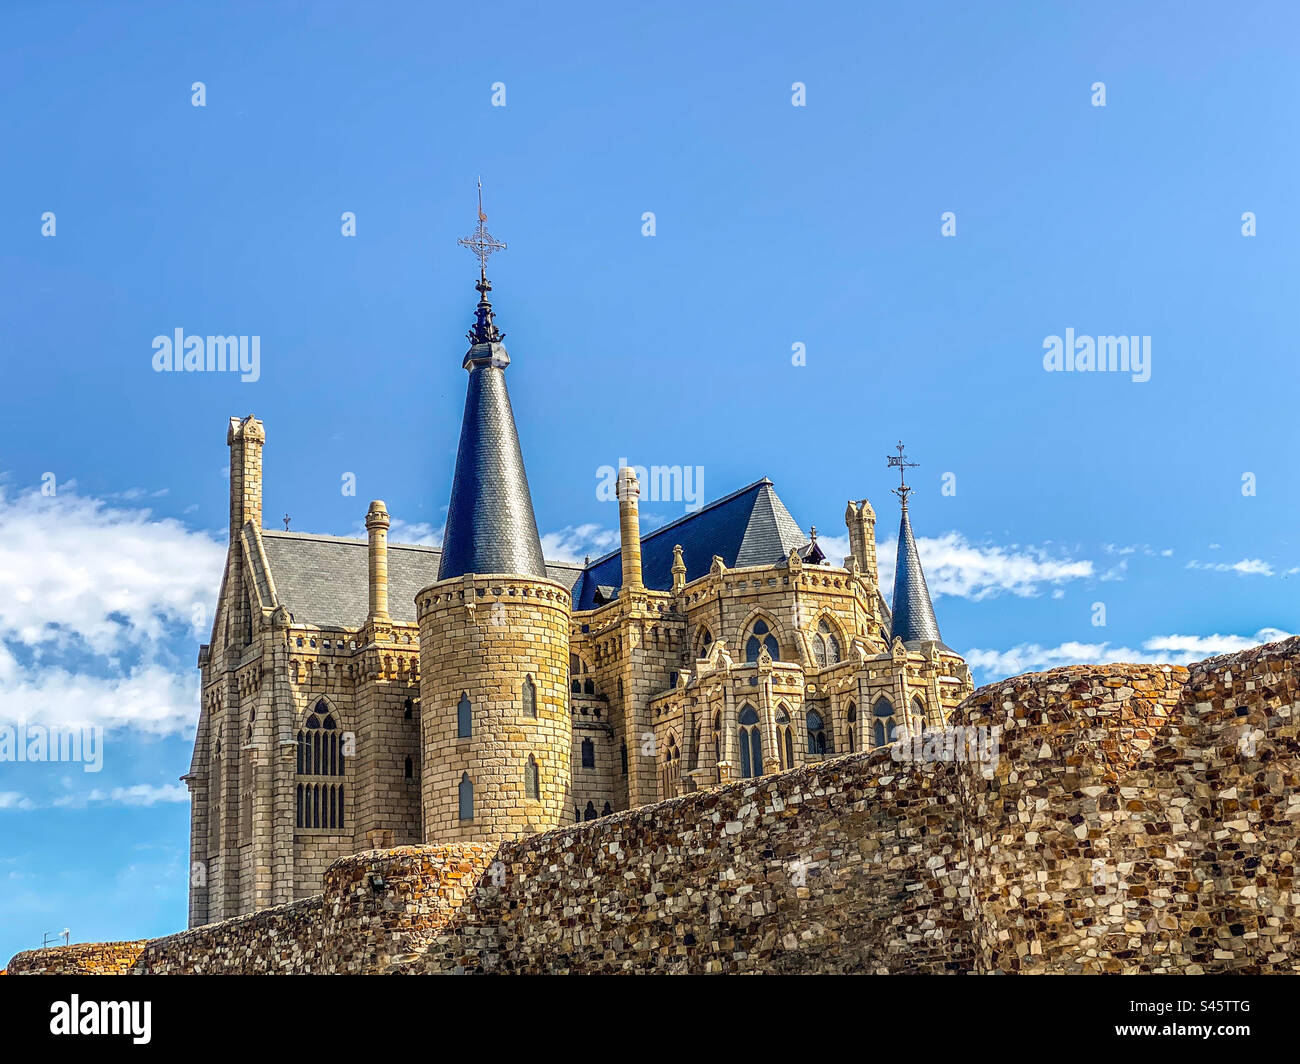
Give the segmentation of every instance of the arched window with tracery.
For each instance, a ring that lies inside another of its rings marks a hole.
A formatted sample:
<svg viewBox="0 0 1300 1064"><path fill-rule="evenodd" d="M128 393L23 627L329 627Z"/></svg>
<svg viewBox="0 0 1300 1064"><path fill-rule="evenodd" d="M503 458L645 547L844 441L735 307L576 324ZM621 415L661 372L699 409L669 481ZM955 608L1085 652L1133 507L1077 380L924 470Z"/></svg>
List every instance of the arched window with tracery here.
<svg viewBox="0 0 1300 1064"><path fill-rule="evenodd" d="M540 799L540 778L539 767L534 756L530 754L525 769L525 797L531 799Z"/></svg>
<svg viewBox="0 0 1300 1064"><path fill-rule="evenodd" d="M742 778L751 778L763 775L762 746L758 713L751 705L746 704L741 708L738 718L738 734L740 749L740 769Z"/></svg>
<svg viewBox="0 0 1300 1064"><path fill-rule="evenodd" d="M887 698L882 697L874 705L872 711L872 743L874 748L882 748L895 739L896 728L893 705Z"/></svg>
<svg viewBox="0 0 1300 1064"><path fill-rule="evenodd" d="M327 703L322 700L307 715L298 733L297 744L297 780L295 790L295 827L302 829L339 831L346 827L344 785L340 780L345 774L345 755L343 739L334 716Z"/></svg>
<svg viewBox="0 0 1300 1064"><path fill-rule="evenodd" d="M819 666L825 666L838 663L841 659L840 641L828 621L824 616L820 621L814 634L813 642L816 661Z"/></svg>
<svg viewBox="0 0 1300 1064"><path fill-rule="evenodd" d="M785 704L778 705L776 716L776 739L781 770L790 769L794 767L792 731L790 716Z"/></svg>
<svg viewBox="0 0 1300 1064"><path fill-rule="evenodd" d="M827 751L827 738L823 719L820 713L815 710L809 710L806 715L807 737L807 752L811 755L825 755Z"/></svg>
<svg viewBox="0 0 1300 1064"><path fill-rule="evenodd" d="M855 703L849 702L846 715L849 753L856 753L857 710Z"/></svg>
<svg viewBox="0 0 1300 1064"><path fill-rule="evenodd" d="M757 662L762 649L766 648L773 662L779 660L779 647L776 638L768 624L764 619L760 618L755 621L750 629L748 637L745 642L745 649L746 661L750 663Z"/></svg>
<svg viewBox="0 0 1300 1064"><path fill-rule="evenodd" d="M472 821L474 817L474 786L467 773L463 773L458 788L458 813L460 821Z"/></svg>

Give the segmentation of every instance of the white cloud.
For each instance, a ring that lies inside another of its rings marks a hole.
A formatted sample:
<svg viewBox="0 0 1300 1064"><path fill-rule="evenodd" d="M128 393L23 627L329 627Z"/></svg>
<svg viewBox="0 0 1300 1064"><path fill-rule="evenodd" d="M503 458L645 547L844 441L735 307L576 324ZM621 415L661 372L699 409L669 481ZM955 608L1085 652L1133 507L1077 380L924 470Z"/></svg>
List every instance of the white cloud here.
<svg viewBox="0 0 1300 1064"><path fill-rule="evenodd" d="M211 535L191 530L176 520L154 518L148 510L126 509L77 494L69 482L52 498L33 491L11 496L0 484L0 723L39 722L47 725L129 727L160 736L184 731L198 714L197 672L180 674L158 663L178 638L193 645L208 634L226 546Z"/></svg>
<svg viewBox="0 0 1300 1064"><path fill-rule="evenodd" d="M1275 573L1269 564L1260 559L1247 558L1234 563L1205 563L1194 560L1187 563L1186 569L1202 570L1217 572L1234 572L1240 575L1256 575L1271 576Z"/></svg>
<svg viewBox="0 0 1300 1064"><path fill-rule="evenodd" d="M1242 650L1260 644L1289 638L1291 633L1275 628L1263 628L1251 636L1213 634L1208 636L1162 635L1145 640L1140 650L1121 645L1113 646L1107 641L1092 643L1068 641L1053 647L1045 647L1036 643L1021 644L1006 651L971 649L963 655L970 666L991 680L1031 671L1041 671L1062 666L1082 664L1149 663L1185 665L1218 655Z"/></svg>
<svg viewBox="0 0 1300 1064"><path fill-rule="evenodd" d="M400 518L392 518L388 538L391 545L410 544L442 547L445 526L436 527L426 522L409 523ZM367 534L363 523L359 525L359 538L365 538Z"/></svg>
<svg viewBox="0 0 1300 1064"><path fill-rule="evenodd" d="M0 810L16 809L21 810L29 810L35 808L34 803L19 792L3 791L0 795Z"/></svg>
<svg viewBox="0 0 1300 1064"><path fill-rule="evenodd" d="M99 500L80 496L65 486L52 498L33 490L10 498L0 485L0 639L35 647L63 647L76 639L104 657L120 652L125 644L138 646L176 633L176 621L200 637L211 620L210 606L220 582L225 545L206 533L191 531L174 519L154 519L148 510L114 508Z"/></svg>
<svg viewBox="0 0 1300 1064"><path fill-rule="evenodd" d="M179 783L164 785L139 784L126 787L116 787L109 790L94 789L84 794L70 795L54 800L53 805L59 807L82 808L90 804L101 804L137 807L146 807L161 803L188 802L189 796L187 788Z"/></svg>
<svg viewBox="0 0 1300 1064"><path fill-rule="evenodd" d="M620 541L619 532L593 523L571 526L540 536L544 556L548 561L563 562L581 562L585 556L598 557L617 547Z"/></svg>
<svg viewBox="0 0 1300 1064"><path fill-rule="evenodd" d="M89 670L80 672L61 667L40 666L23 670L8 649L0 642L0 724L39 723L45 725L78 728L97 725L108 730L127 728L158 736L185 733L197 720L199 704L199 675L196 669L182 675L155 663L143 663L123 672L115 669L108 675L97 675Z"/></svg>
<svg viewBox="0 0 1300 1064"><path fill-rule="evenodd" d="M1005 546L972 544L959 532L949 532L939 537L917 539L917 545L929 590L935 600L946 595L979 601L1005 593L1032 598L1042 591L1044 585L1055 585L1096 576L1093 561L1055 556L1043 547L1014 545ZM878 562L881 588L892 588L897 548L896 538L878 546Z"/></svg>

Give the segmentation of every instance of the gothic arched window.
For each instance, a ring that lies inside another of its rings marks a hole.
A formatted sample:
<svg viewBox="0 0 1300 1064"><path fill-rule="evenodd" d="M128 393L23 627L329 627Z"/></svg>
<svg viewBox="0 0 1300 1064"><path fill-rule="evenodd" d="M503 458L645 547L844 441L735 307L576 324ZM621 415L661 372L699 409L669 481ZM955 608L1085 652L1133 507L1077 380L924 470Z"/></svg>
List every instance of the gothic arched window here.
<svg viewBox="0 0 1300 1064"><path fill-rule="evenodd" d="M779 649L777 641L766 621L760 618L754 622L745 645L746 661L750 663L757 662L761 651L765 647L773 661L779 660Z"/></svg>
<svg viewBox="0 0 1300 1064"><path fill-rule="evenodd" d="M841 660L841 654L839 641L827 619L823 617L820 621L814 634L814 650L818 666L824 666L837 663Z"/></svg>
<svg viewBox="0 0 1300 1064"><path fill-rule="evenodd" d="M593 820L597 818L597 812L593 802L589 801L586 806L583 819L587 821Z"/></svg>
<svg viewBox="0 0 1300 1064"><path fill-rule="evenodd" d="M625 741L621 745L620 751L621 769L622 775L626 776L629 770L627 745Z"/></svg>
<svg viewBox="0 0 1300 1064"><path fill-rule="evenodd" d="M457 738L468 738L472 736L472 707L466 692L462 692L457 709Z"/></svg>
<svg viewBox="0 0 1300 1064"><path fill-rule="evenodd" d="M741 778L752 778L762 775L762 743L759 726L759 716L751 705L745 704L739 713L738 722Z"/></svg>
<svg viewBox="0 0 1300 1064"><path fill-rule="evenodd" d="M531 799L540 799L540 778L538 765L534 756L530 755L525 768L525 797Z"/></svg>
<svg viewBox="0 0 1300 1064"><path fill-rule="evenodd" d="M472 821L474 817L474 790L473 785L467 773L463 773L458 788L458 807L459 821Z"/></svg>
<svg viewBox="0 0 1300 1064"><path fill-rule="evenodd" d="M321 700L307 716L297 735L297 774L303 778L295 786L295 826L299 828L337 830L345 827L345 788L338 778L343 776L345 757L342 736L327 703Z"/></svg>
<svg viewBox="0 0 1300 1064"><path fill-rule="evenodd" d="M661 766L661 800L676 796L676 787L680 754L676 734L670 734L665 745L663 762Z"/></svg>
<svg viewBox="0 0 1300 1064"><path fill-rule="evenodd" d="M913 697L909 726L909 734L916 735L923 733L927 724L927 716L924 703L919 696Z"/></svg>
<svg viewBox="0 0 1300 1064"><path fill-rule="evenodd" d="M701 626L696 636L695 645L694 656L697 660L707 657L714 641L710 629L706 626Z"/></svg>
<svg viewBox="0 0 1300 1064"><path fill-rule="evenodd" d="M776 715L776 740L781 769L786 770L794 767L792 732L789 713L783 703L778 708Z"/></svg>
<svg viewBox="0 0 1300 1064"><path fill-rule="evenodd" d="M823 718L816 710L809 710L806 716L807 730L808 753L812 755L824 755L827 751L827 741Z"/></svg>
<svg viewBox="0 0 1300 1064"><path fill-rule="evenodd" d="M583 739L581 746L581 764L583 768L595 768L595 754L594 743L589 739Z"/></svg>
<svg viewBox="0 0 1300 1064"><path fill-rule="evenodd" d="M536 718L538 715L536 695L536 688L531 675L527 675L524 680L522 687L522 703L524 715Z"/></svg>
<svg viewBox="0 0 1300 1064"><path fill-rule="evenodd" d="M882 697L875 704L872 711L873 720L872 725L872 733L873 747L878 748L883 747L894 740L895 734L894 708L887 698Z"/></svg>
<svg viewBox="0 0 1300 1064"><path fill-rule="evenodd" d="M413 700L409 697L405 699L404 704L403 718L407 720L413 719Z"/></svg>
<svg viewBox="0 0 1300 1064"><path fill-rule="evenodd" d="M857 709L855 703L850 702L847 709L848 735L848 745L850 753L854 753L856 748Z"/></svg>

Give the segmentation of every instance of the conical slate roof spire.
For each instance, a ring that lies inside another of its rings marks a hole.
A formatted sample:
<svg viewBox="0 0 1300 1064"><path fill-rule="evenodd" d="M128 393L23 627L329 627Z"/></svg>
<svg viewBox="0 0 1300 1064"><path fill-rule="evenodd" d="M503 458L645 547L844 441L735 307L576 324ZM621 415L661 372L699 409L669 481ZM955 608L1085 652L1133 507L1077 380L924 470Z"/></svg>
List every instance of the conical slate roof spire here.
<svg viewBox="0 0 1300 1064"><path fill-rule="evenodd" d="M908 461L901 440L897 447L898 455L886 457L888 465L900 469L900 487L893 490L901 499L901 514L893 592L891 637L901 639L905 644L917 641L941 641L937 622L921 565L908 513L908 496L913 489L904 484L906 468L915 468L916 464Z"/></svg>
<svg viewBox="0 0 1300 1064"><path fill-rule="evenodd" d="M462 363L469 376L455 471L444 535L438 580L465 575L494 573L546 577L546 569L514 417L504 374L510 362L488 298L491 287L484 271L488 255L505 247L486 232L480 192L479 224L473 237L460 241L480 258L479 302L475 322L468 335L471 345Z"/></svg>
<svg viewBox="0 0 1300 1064"><path fill-rule="evenodd" d="M904 500L901 515L893 593L891 637L902 639L904 643L927 640L942 641L918 553L909 517L907 505Z"/></svg>

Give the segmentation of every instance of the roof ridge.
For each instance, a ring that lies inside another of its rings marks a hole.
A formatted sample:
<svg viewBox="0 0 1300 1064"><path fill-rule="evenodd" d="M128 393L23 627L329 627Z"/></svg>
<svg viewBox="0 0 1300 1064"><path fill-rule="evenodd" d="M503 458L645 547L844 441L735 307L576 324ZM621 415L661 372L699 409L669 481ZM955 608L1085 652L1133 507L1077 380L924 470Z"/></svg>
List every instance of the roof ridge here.
<svg viewBox="0 0 1300 1064"><path fill-rule="evenodd" d="M647 533L640 538L643 543L662 533L666 532L688 520L694 519L707 512L733 500L751 490L763 487L765 485L774 487L773 482L765 476L756 481L736 490L674 520ZM621 546L591 561L584 569L590 569L619 554L621 550Z"/></svg>

